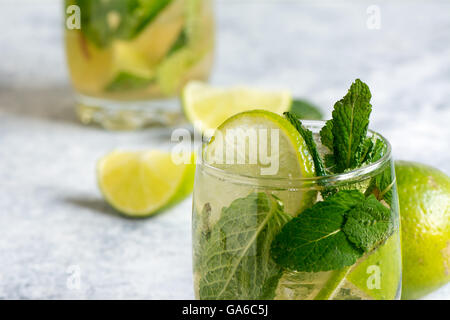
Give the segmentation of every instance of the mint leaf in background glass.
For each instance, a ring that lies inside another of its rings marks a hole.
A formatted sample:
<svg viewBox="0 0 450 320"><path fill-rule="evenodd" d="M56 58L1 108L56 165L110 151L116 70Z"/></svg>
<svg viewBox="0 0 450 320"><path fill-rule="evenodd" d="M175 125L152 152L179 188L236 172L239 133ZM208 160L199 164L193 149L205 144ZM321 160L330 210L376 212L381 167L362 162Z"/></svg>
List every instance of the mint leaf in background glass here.
<svg viewBox="0 0 450 320"><path fill-rule="evenodd" d="M341 191L330 197L327 200L317 203L312 207L304 211L297 217L288 222L283 228L272 244L271 252L274 260L283 267L291 270L309 272L314 272L335 270L352 265L364 254L363 250L359 249L352 244L342 230L345 220L346 213L354 208L365 199L363 194L355 190L349 191Z"/></svg>
<svg viewBox="0 0 450 320"><path fill-rule="evenodd" d="M393 232L394 227L391 215L391 211L379 202L373 194L364 201L351 210L347 215L347 220L343 228L343 230L349 240L357 247L367 252L371 251L389 237Z"/></svg>
<svg viewBox="0 0 450 320"><path fill-rule="evenodd" d="M319 108L313 104L305 100L299 99L294 99L292 102L290 112L296 116L297 118L305 120L321 120L323 119L323 115Z"/></svg>
<svg viewBox="0 0 450 320"><path fill-rule="evenodd" d="M185 29L183 29L180 33L176 40L170 49L167 54L169 56L173 53L180 49L184 47L188 44L188 40L187 33Z"/></svg>
<svg viewBox="0 0 450 320"><path fill-rule="evenodd" d="M122 20L117 30L117 37L122 39L127 40L131 39L138 35L143 29L155 19L158 15L172 0L137 0L137 5L132 5L136 0L131 0L131 1L129 8L130 13L126 16L122 16ZM126 2L130 0L119 0Z"/></svg>
<svg viewBox="0 0 450 320"><path fill-rule="evenodd" d="M274 238L291 218L288 214L284 213L281 202L273 196L269 196L265 193L253 193L246 197L238 199L232 202L229 207L223 208L219 219L212 228L207 241L202 249L200 268L199 294L201 299L269 299L273 298L278 281L282 273L282 269L270 258L270 246Z"/></svg>
<svg viewBox="0 0 450 320"><path fill-rule="evenodd" d="M98 47L101 48L107 47L115 37L120 24L122 24L124 19L130 15L138 6L139 0L126 0L95 1L89 0L67 0L66 5L74 4L80 7L81 13L81 31L87 39Z"/></svg>
<svg viewBox="0 0 450 320"><path fill-rule="evenodd" d="M336 165L336 172L341 173L349 169L357 168L361 163L361 148L364 148L369 123L369 119L372 107L370 103L371 95L370 91L367 85L357 78L350 88L346 96L335 104L332 116L332 120L328 121L326 125L321 131L321 135L322 143L333 151Z"/></svg>
<svg viewBox="0 0 450 320"><path fill-rule="evenodd" d="M146 87L155 80L152 78L148 78L142 77L132 74L128 72L120 72L107 86L105 90L109 92L113 92L133 90L142 89Z"/></svg>
<svg viewBox="0 0 450 320"><path fill-rule="evenodd" d="M341 206L347 211L351 210L365 200L365 196L360 192L357 190L342 190L334 195L332 198L327 199L328 202L333 202L337 203Z"/></svg>
<svg viewBox="0 0 450 320"><path fill-rule="evenodd" d="M79 6L81 11L81 22L82 26L81 31L88 40L100 48L108 47L114 39L130 40L139 34L148 24L154 20L157 16L172 0L110 0L106 1L90 0L67 0L66 5L74 4Z"/></svg>
<svg viewBox="0 0 450 320"><path fill-rule="evenodd" d="M303 126L301 122L295 114L290 112L285 112L284 115L297 130L301 135L305 141L308 147L308 149L312 156L314 164L316 176L322 176L327 175L321 158L317 149L316 143L314 141L312 132Z"/></svg>

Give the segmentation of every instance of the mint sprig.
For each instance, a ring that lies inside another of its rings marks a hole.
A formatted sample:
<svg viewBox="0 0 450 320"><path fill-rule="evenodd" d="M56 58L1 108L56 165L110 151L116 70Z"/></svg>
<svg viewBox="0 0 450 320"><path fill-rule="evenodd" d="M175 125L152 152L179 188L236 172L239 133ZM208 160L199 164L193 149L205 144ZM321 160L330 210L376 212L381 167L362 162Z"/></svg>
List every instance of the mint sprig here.
<svg viewBox="0 0 450 320"><path fill-rule="evenodd" d="M361 160L362 148L367 147L366 137L368 128L370 114L372 109L370 102L371 94L367 85L357 78L350 88L346 96L335 104L332 116L332 120L329 120L320 133L322 142L326 146L333 152L336 165L336 172L339 173L355 168L361 165L364 159Z"/></svg>
<svg viewBox="0 0 450 320"><path fill-rule="evenodd" d="M82 26L81 31L87 39L99 48L103 48L107 47L116 39L129 40L135 37L148 25L157 17L159 13L169 5L172 0L147 1L135 0L115 0L103 1L81 0L66 0L66 6L74 4L79 6L82 12L81 19ZM111 22L111 16L118 16L117 25Z"/></svg>
<svg viewBox="0 0 450 320"><path fill-rule="evenodd" d="M317 203L286 224L272 243L271 250L272 257L280 266L292 270L306 272L314 272L334 270L353 265L363 254L373 249L389 237L393 229L393 224L390 211L381 204L373 197L366 198L362 193L356 190L338 191L324 201Z"/></svg>

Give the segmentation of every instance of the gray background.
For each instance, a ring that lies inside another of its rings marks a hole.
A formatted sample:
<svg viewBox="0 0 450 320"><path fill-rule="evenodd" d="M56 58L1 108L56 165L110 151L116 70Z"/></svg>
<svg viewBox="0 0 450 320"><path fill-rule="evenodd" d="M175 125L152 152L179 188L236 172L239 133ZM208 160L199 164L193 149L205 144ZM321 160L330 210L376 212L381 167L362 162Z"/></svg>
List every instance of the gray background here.
<svg viewBox="0 0 450 320"><path fill-rule="evenodd" d="M192 299L190 220L191 198L164 213L147 220L135 221L120 217L102 201L95 179L95 163L100 156L115 148L169 148L171 129L155 129L129 133L103 131L94 127L82 127L75 118L62 45L62 5L58 0L0 0L0 298L99 298ZM365 2L361 1L222 1L216 2L218 31L215 69L211 80L215 84L250 84L266 87L287 87L300 97L306 97L320 105L329 118L332 103L344 95L351 82L358 77L369 84L374 97L371 127L382 133L391 141L396 159L411 159L435 166L450 174L449 144L450 136L450 2L438 1ZM381 11L381 29L374 30L367 27L367 7L377 4ZM67 283L72 266L80 269L81 287L76 291ZM428 297L450 299L450 284Z"/></svg>

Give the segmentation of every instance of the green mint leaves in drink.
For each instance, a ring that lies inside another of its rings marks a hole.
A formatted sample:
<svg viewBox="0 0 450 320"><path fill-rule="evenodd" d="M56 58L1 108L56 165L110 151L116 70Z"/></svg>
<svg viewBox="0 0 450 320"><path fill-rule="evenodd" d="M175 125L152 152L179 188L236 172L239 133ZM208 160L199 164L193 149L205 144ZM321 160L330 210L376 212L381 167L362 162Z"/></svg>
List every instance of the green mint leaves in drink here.
<svg viewBox="0 0 450 320"><path fill-rule="evenodd" d="M150 23L155 19L158 15L172 0L115 0L103 1L81 0L67 0L65 4L69 5L74 4L79 6L81 11L81 20L82 26L81 30L87 39L100 48L108 47L114 39L128 40L132 39L136 36Z"/></svg>
<svg viewBox="0 0 450 320"><path fill-rule="evenodd" d="M199 295L201 299L269 299L273 298L278 281L282 273L282 268L273 261L270 255L270 248L272 241L286 223L290 220L291 216L283 212L283 208L279 200L273 196L265 193L252 193L246 197L235 200L227 207L223 208L220 218L214 225L209 234L209 239L202 244L202 255L199 267L202 275L199 286Z"/></svg>
<svg viewBox="0 0 450 320"><path fill-rule="evenodd" d="M394 226L393 224L390 210L387 208L376 199L374 195L370 195L366 200L360 203L347 214L347 219L343 227L343 231L350 242L354 244L358 248L364 250L364 252L370 252L390 236L393 232Z"/></svg>
<svg viewBox="0 0 450 320"><path fill-rule="evenodd" d="M274 260L281 266L290 270L312 272L335 270L353 265L362 255L374 249L391 235L393 231L393 224L390 211L371 195L368 199L360 192L356 190L340 191L324 201L317 203L286 224L272 243L271 253Z"/></svg>

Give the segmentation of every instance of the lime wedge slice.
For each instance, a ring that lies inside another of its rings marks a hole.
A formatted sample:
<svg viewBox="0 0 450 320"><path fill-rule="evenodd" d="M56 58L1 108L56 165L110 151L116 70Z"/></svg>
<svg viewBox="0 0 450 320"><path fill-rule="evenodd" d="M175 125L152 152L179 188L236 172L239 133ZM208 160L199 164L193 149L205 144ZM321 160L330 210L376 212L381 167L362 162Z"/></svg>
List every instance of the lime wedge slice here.
<svg viewBox="0 0 450 320"><path fill-rule="evenodd" d="M387 241L352 270L347 277L347 281L354 285L360 290L373 299L382 300L392 300L396 298L397 291L400 280L399 276L401 273L400 242L398 233L394 233Z"/></svg>
<svg viewBox="0 0 450 320"><path fill-rule="evenodd" d="M254 110L237 114L225 121L217 130L204 151L205 161L209 164L230 173L251 177L261 178L258 183L265 184L264 178L278 178L285 179L285 184L272 193L281 199L287 212L295 216L306 207L311 205L316 195L315 191L295 190L294 186L289 183L292 178L311 177L315 175L313 159L304 140L297 130L286 119L275 113L264 110ZM247 196L246 192L255 190L242 190L242 196ZM220 193L221 197L229 196Z"/></svg>
<svg viewBox="0 0 450 320"><path fill-rule="evenodd" d="M191 156L190 164L176 164L172 161L171 154L158 151L139 151L133 152L115 151L103 157L98 163L97 172L98 184L103 195L107 202L123 214L134 217L146 217L154 214L162 209L179 201L192 192L195 169L194 155Z"/></svg>
<svg viewBox="0 0 450 320"><path fill-rule="evenodd" d="M290 109L292 99L291 94L287 91L265 91L244 87L221 88L213 87L201 82L196 81L192 81L184 87L182 95L182 103L185 115L192 124L198 129L202 131L215 129L228 118L238 113L254 109L259 109L271 111L275 113L280 114Z"/></svg>

